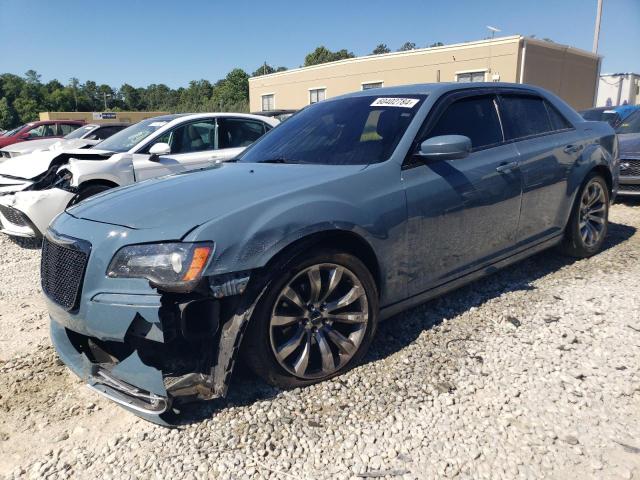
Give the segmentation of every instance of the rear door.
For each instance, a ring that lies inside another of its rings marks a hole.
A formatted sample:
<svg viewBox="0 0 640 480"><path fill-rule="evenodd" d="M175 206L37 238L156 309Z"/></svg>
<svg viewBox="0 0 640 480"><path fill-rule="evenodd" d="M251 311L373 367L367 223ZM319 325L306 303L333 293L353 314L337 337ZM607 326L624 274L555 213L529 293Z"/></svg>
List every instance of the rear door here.
<svg viewBox="0 0 640 480"><path fill-rule="evenodd" d="M142 152L133 155L133 161L136 178L139 181L159 176L181 172L204 167L211 165L215 158L216 136L216 118L209 118L184 123L165 133L146 146ZM148 151L154 143L167 143L172 147L169 154L153 158Z"/></svg>
<svg viewBox="0 0 640 480"><path fill-rule="evenodd" d="M472 144L472 153L464 159L431 161L425 165L422 161L408 159L403 168L403 181L406 186L408 211L409 295L414 295L437 285L461 276L508 253L514 246L520 209L521 193L521 176L518 166L518 153L514 145L505 141L497 108L497 98L492 94L459 92L443 99L431 114L414 144L414 151L423 140L436 136L455 134L470 137Z"/></svg>
<svg viewBox="0 0 640 480"><path fill-rule="evenodd" d="M580 135L552 104L538 95L517 93L502 93L499 98L506 138L514 143L519 153L523 184L522 208L517 237L517 242L534 242L559 233L564 227L570 207L571 199L568 194L567 180L570 170L574 166L584 147Z"/></svg>
<svg viewBox="0 0 640 480"><path fill-rule="evenodd" d="M248 146L263 135L267 130L266 124L257 120L250 119L239 117L220 117L218 120L218 137L217 150L215 154L215 159L224 161L233 158L243 151Z"/></svg>
<svg viewBox="0 0 640 480"><path fill-rule="evenodd" d="M61 122L60 121L57 125L58 130L57 135L60 136L65 136L73 131L77 129L81 126L80 124Z"/></svg>

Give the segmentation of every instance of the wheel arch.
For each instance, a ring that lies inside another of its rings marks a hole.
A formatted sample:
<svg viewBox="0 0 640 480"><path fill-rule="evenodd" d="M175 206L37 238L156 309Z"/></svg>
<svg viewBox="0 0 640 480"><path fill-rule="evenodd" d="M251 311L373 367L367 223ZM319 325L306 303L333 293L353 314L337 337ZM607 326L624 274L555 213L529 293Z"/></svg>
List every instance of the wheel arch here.
<svg viewBox="0 0 640 480"><path fill-rule="evenodd" d="M83 182L77 186L78 190L92 186L97 185L101 185L106 186L110 188L115 188L121 186L118 184L110 180L104 179L92 179Z"/></svg>
<svg viewBox="0 0 640 480"><path fill-rule="evenodd" d="M605 180L607 185L610 197L611 197L613 190L613 176L609 168L606 165L600 164L593 167L587 174L583 180L583 184L590 174L595 172L602 176Z"/></svg>
<svg viewBox="0 0 640 480"><path fill-rule="evenodd" d="M380 265L378 258L373 248L368 241L358 234L354 232L345 230L326 230L324 231L314 232L290 242L278 250L268 261L265 266L265 270L280 262L289 260L303 252L312 249L329 249L338 250L352 255L361 260L370 272L374 279L379 297L382 287L382 277Z"/></svg>

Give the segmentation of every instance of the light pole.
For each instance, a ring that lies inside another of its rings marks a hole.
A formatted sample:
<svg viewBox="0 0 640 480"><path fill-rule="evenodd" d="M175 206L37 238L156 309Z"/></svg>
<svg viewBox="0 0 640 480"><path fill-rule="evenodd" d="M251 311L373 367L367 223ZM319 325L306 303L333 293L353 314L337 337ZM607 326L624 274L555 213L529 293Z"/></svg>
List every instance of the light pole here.
<svg viewBox="0 0 640 480"><path fill-rule="evenodd" d="M593 46L592 50L595 55L598 50L599 37L600 31L601 18L602 12L603 0L598 0L597 7L597 12L595 26L594 37L593 42Z"/></svg>
<svg viewBox="0 0 640 480"><path fill-rule="evenodd" d="M103 91L104 106L105 112L108 108L107 105L107 95L106 92ZM108 96L110 97L113 95L109 94Z"/></svg>
<svg viewBox="0 0 640 480"><path fill-rule="evenodd" d="M487 25L486 28L491 31L491 39L493 39L495 35L496 32L500 32L501 30L495 27Z"/></svg>

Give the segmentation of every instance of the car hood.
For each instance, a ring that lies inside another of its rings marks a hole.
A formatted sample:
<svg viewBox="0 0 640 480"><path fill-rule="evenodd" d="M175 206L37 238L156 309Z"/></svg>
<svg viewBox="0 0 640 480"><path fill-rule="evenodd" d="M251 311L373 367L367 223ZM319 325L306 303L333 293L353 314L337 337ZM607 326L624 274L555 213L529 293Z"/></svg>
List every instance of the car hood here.
<svg viewBox="0 0 640 480"><path fill-rule="evenodd" d="M68 156L81 158L89 154L93 155L108 156L113 153L94 149L64 149L38 151L8 159L0 164L0 176L7 176L15 178L31 179L40 175L48 170L53 160L62 154Z"/></svg>
<svg viewBox="0 0 640 480"><path fill-rule="evenodd" d="M14 135L15 136L5 137L0 137L0 148L16 143L20 141L18 137Z"/></svg>
<svg viewBox="0 0 640 480"><path fill-rule="evenodd" d="M57 138L45 138L38 140L33 140L16 143L6 147L6 151L17 152L31 152L36 150L47 149L61 139Z"/></svg>
<svg viewBox="0 0 640 480"><path fill-rule="evenodd" d="M619 145L619 154L620 158L640 158L640 133L632 133L628 134L622 134L618 135Z"/></svg>
<svg viewBox="0 0 640 480"><path fill-rule="evenodd" d="M122 226L134 229L159 229L163 227L166 232L186 232L209 221L278 196L289 195L301 190L347 176L363 169L364 165L344 166L281 164L225 163L218 167L158 178L109 191L91 198L68 210L69 214L77 218Z"/></svg>
<svg viewBox="0 0 640 480"><path fill-rule="evenodd" d="M0 176L7 176L19 178L30 179L35 177L47 171L52 161L60 152L46 151L39 151L14 157L6 160L0 164Z"/></svg>
<svg viewBox="0 0 640 480"><path fill-rule="evenodd" d="M48 147L52 150L64 151L76 149L84 149L88 146L97 144L100 140L92 140L80 138L75 139L60 139L52 144Z"/></svg>

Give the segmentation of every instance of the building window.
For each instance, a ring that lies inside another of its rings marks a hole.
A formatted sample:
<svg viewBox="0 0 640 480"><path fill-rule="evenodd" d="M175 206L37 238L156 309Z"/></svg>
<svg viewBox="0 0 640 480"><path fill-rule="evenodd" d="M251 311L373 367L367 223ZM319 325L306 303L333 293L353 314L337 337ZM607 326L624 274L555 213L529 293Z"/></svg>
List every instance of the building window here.
<svg viewBox="0 0 640 480"><path fill-rule="evenodd" d="M485 71L479 71L475 72L456 73L456 81L461 83L478 82L485 82Z"/></svg>
<svg viewBox="0 0 640 480"><path fill-rule="evenodd" d="M378 88L382 88L383 86L383 82L369 82L367 83L362 83L362 89L363 91L366 90Z"/></svg>
<svg viewBox="0 0 640 480"><path fill-rule="evenodd" d="M274 94L265 94L267 95L262 95L262 111L271 111L275 109Z"/></svg>
<svg viewBox="0 0 640 480"><path fill-rule="evenodd" d="M309 92L309 103L312 104L317 103L323 100L325 100L326 96L326 91L325 87L320 89L310 89Z"/></svg>

